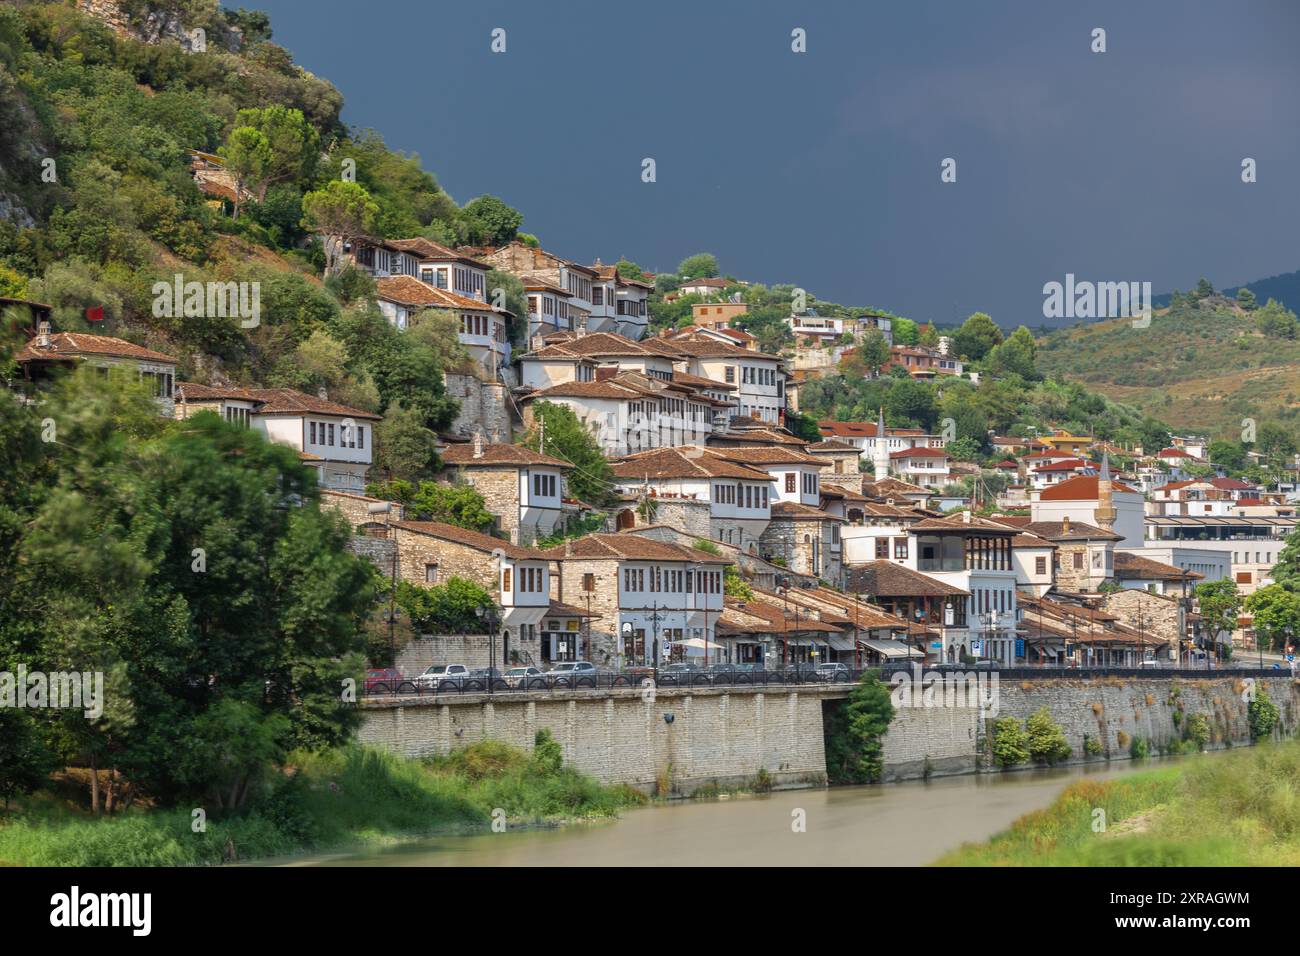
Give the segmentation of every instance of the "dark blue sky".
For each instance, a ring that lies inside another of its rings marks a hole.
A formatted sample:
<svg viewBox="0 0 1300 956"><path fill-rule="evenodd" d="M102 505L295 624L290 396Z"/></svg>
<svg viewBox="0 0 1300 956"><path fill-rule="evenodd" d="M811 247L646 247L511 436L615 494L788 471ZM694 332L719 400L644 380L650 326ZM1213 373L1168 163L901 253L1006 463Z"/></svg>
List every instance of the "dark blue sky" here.
<svg viewBox="0 0 1300 956"><path fill-rule="evenodd" d="M345 122L378 130L392 148L415 152L457 202L490 191L518 208L546 248L578 261L630 259L666 271L691 252L713 251L726 272L758 282L794 282L821 298L947 323L983 309L1005 326L1042 323L1042 285L1068 273L1096 281L1150 280L1156 292L1190 287L1202 273L1222 287L1300 268L1300 2L1156 2L863 3L723 2L359 2L337 0L242 0L271 14L274 36L305 67L333 82L345 96ZM1258 183L1242 184L1239 165L1247 155L1258 160ZM1090 52L1092 28L1106 28L1108 53ZM790 31L807 29L808 52L791 53ZM658 182L640 182L642 157L656 159ZM957 159L957 183L940 183L940 162ZM507 53L490 52L490 31L507 30Z"/></svg>

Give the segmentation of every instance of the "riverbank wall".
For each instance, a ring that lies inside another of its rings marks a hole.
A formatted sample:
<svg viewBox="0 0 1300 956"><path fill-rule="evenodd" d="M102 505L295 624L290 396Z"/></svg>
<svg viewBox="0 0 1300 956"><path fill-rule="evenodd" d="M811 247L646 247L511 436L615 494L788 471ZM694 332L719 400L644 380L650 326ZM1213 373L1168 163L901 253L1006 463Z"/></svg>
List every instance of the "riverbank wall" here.
<svg viewBox="0 0 1300 956"><path fill-rule="evenodd" d="M688 796L703 787L781 788L825 785L824 708L844 705L849 684L756 689L710 687L519 692L364 699L360 741L411 757L442 755L480 740L498 739L531 751L537 731L547 728L563 748L565 762L607 784L622 783L664 796ZM1060 725L1073 752L1065 763L1130 758L1139 739L1153 755L1181 740L1187 720L1197 713L1207 716L1211 737L1207 750L1251 743L1247 706L1252 687L1265 689L1281 713L1278 735L1293 735L1300 720L1300 689L1289 675L1257 678L1140 676L1075 678L1035 674L1021 679L1001 678L997 686L997 712L991 719L974 706L945 706L943 702L899 707L882 741L885 782L1000 769L991 760L992 719L1009 716L1023 721L1044 706Z"/></svg>

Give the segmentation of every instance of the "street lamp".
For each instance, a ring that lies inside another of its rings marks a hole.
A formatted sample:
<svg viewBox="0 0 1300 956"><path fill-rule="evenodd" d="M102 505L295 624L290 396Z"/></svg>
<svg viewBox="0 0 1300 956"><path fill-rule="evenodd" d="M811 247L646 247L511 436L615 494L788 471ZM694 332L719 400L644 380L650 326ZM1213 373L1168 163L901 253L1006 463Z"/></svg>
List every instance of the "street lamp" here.
<svg viewBox="0 0 1300 956"><path fill-rule="evenodd" d="M384 514L386 537L393 541L393 549L390 563L391 567L390 586L390 603L388 615L388 624L390 651L393 666L396 667L395 648L395 599L398 555L396 543L391 526L391 520L392 502L385 501L372 503L367 506L367 513L373 515Z"/></svg>
<svg viewBox="0 0 1300 956"><path fill-rule="evenodd" d="M487 685L489 694L493 693L495 662L495 649L496 629L498 625L498 618L496 605L480 605L475 608L476 616L487 624L489 633L490 645L489 665L487 673Z"/></svg>
<svg viewBox="0 0 1300 956"><path fill-rule="evenodd" d="M632 638L633 632L633 627L631 621L624 621L621 627L622 639L617 655L620 659L629 642ZM621 660L617 662L619 669L622 670L622 665Z"/></svg>

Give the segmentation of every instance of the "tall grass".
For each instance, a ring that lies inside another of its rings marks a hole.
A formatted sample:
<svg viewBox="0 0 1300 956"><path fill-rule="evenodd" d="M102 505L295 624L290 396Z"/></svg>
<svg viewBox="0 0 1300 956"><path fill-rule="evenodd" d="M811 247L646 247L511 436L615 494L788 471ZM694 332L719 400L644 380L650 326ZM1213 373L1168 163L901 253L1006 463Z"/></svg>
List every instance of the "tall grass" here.
<svg viewBox="0 0 1300 956"><path fill-rule="evenodd" d="M166 866L214 864L441 832L463 832L486 828L498 807L513 822L559 821L612 815L645 799L629 787L605 787L567 767L540 741L537 758L500 742L485 741L445 758L424 763L356 745L322 753L294 753L285 772L268 793L241 814L208 818L202 831L195 833L191 809L134 810L110 819L95 819L39 798L30 803L25 813L0 823L0 865L87 866Z"/></svg>
<svg viewBox="0 0 1300 956"><path fill-rule="evenodd" d="M1195 757L1181 765L1101 783L1084 781L1067 788L1049 808L1026 815L986 843L965 846L939 859L939 865L1193 866L1300 865L1300 742L1288 741L1211 756ZM1097 808L1104 810L1105 831L1094 830Z"/></svg>

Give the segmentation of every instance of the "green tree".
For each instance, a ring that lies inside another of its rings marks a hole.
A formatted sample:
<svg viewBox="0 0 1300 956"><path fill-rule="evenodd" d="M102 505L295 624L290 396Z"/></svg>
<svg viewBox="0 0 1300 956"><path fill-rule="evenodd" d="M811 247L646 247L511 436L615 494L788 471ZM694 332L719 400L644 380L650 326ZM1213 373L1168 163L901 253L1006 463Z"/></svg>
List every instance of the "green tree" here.
<svg viewBox="0 0 1300 956"><path fill-rule="evenodd" d="M1280 719L1280 713L1278 707L1271 699L1266 689L1262 684L1257 684L1253 696L1248 705L1248 719L1251 730L1252 740L1266 739L1271 736Z"/></svg>
<svg viewBox="0 0 1300 956"><path fill-rule="evenodd" d="M997 346L1003 342L1003 333L994 321L986 313L976 312L967 319L954 335L954 347L958 354L974 361L982 360Z"/></svg>
<svg viewBox="0 0 1300 956"><path fill-rule="evenodd" d="M825 733L828 777L835 783L866 783L878 781L883 773L883 738L895 713L888 688L880 679L879 670L866 671L851 691L845 705L830 712Z"/></svg>
<svg viewBox="0 0 1300 956"><path fill-rule="evenodd" d="M1203 277L1199 279L1195 289L1195 295L1198 300L1207 298L1215 294L1215 290L1211 282L1206 278Z"/></svg>
<svg viewBox="0 0 1300 956"><path fill-rule="evenodd" d="M325 275L329 276L339 271L343 263L343 248L345 243L372 235L379 212L379 206L360 183L332 180L320 189L309 192L302 199L304 228L321 235L326 260Z"/></svg>
<svg viewBox="0 0 1300 956"><path fill-rule="evenodd" d="M57 765L54 754L45 746L35 722L27 712L0 708L0 797L5 811L9 811L11 799L36 790L41 786Z"/></svg>
<svg viewBox="0 0 1300 956"><path fill-rule="evenodd" d="M712 253L700 253L688 257L682 260L677 269L677 275L682 280L716 277L720 274L717 258Z"/></svg>
<svg viewBox="0 0 1300 956"><path fill-rule="evenodd" d="M542 401L533 404L534 424L518 444L568 462L574 467L565 478L568 493L588 503L599 506L609 501L611 496L612 476L609 464L598 441L568 406ZM539 447L542 433L537 424L544 422L545 448Z"/></svg>
<svg viewBox="0 0 1300 956"><path fill-rule="evenodd" d="M426 427L423 416L418 411L397 403L389 406L375 432L376 446L375 461L380 470L397 479L413 480L432 474L438 462L437 451L438 439L436 433Z"/></svg>
<svg viewBox="0 0 1300 956"><path fill-rule="evenodd" d="M1274 583L1262 587L1246 597L1243 603L1244 609L1253 616L1253 626L1258 636L1271 648L1282 648L1300 632L1300 595L1288 590L1281 584Z"/></svg>
<svg viewBox="0 0 1300 956"><path fill-rule="evenodd" d="M1033 713L1026 722L1027 747L1030 758L1037 762L1052 765L1068 758L1072 752L1061 727L1054 721L1048 708L1044 706Z"/></svg>
<svg viewBox="0 0 1300 956"><path fill-rule="evenodd" d="M1233 581L1224 580L1199 583L1194 590L1202 620L1216 646L1219 642L1219 636L1225 633L1229 634L1236 628L1238 616L1241 606L1241 598Z"/></svg>
<svg viewBox="0 0 1300 956"><path fill-rule="evenodd" d="M421 633L445 634L481 631L484 625L477 613L478 609L491 607L495 604L492 595L478 583L469 579L453 576L444 584L427 587L412 584L403 580L398 582L395 602L410 618L413 626Z"/></svg>
<svg viewBox="0 0 1300 956"><path fill-rule="evenodd" d="M1297 334L1297 321L1296 314L1274 299L1270 298L1264 306L1255 310L1254 319L1256 326L1260 332L1269 337L1283 339L1295 339Z"/></svg>
<svg viewBox="0 0 1300 956"><path fill-rule="evenodd" d="M1013 766L1030 760L1030 736L1015 717L1003 717L994 722L992 738L992 751L994 760L1000 767Z"/></svg>
<svg viewBox="0 0 1300 956"><path fill-rule="evenodd" d="M225 166L235 180L234 219L239 218L243 193L263 181L273 163L273 152L265 136L257 129L247 126L234 128L221 151Z"/></svg>
<svg viewBox="0 0 1300 956"><path fill-rule="evenodd" d="M1254 310L1257 306L1257 300L1255 294L1248 288L1243 286L1238 289L1235 297L1237 305L1244 310L1249 311Z"/></svg>
<svg viewBox="0 0 1300 956"><path fill-rule="evenodd" d="M1015 374L1028 381L1032 381L1040 377L1035 369L1035 360L1037 348L1034 338L1027 328L1021 326L1004 341L992 348L987 357L987 367L991 372L1002 375Z"/></svg>
<svg viewBox="0 0 1300 956"><path fill-rule="evenodd" d="M514 239L523 221L523 215L497 197L490 195L485 195L473 199L463 207L463 213L471 225L470 241L476 244L493 245L505 245Z"/></svg>
<svg viewBox="0 0 1300 956"><path fill-rule="evenodd" d="M917 345L919 341L919 330L916 322L908 318L895 317L891 321L893 344L904 345Z"/></svg>
<svg viewBox="0 0 1300 956"><path fill-rule="evenodd" d="M440 522L479 532L489 532L495 524L496 518L486 507L483 496L470 485L458 484L446 484L428 481L421 481L415 494L410 498L407 511L413 520L426 520Z"/></svg>
<svg viewBox="0 0 1300 956"><path fill-rule="evenodd" d="M855 359L872 375L878 375L881 369L891 358L889 342L878 329L869 329L858 341L855 347Z"/></svg>

